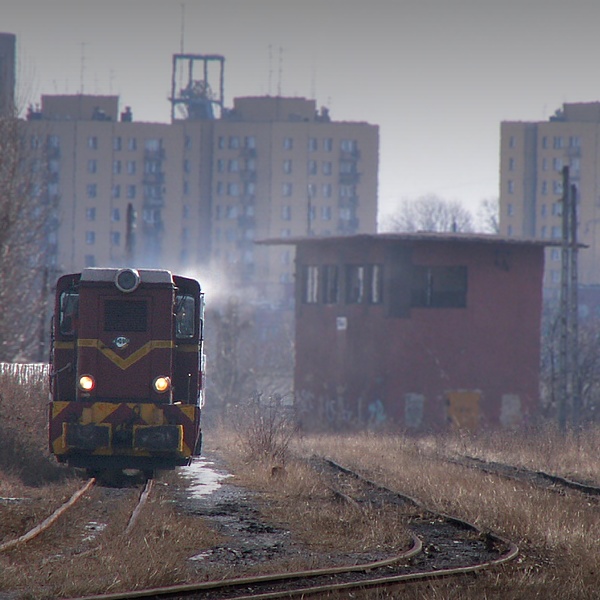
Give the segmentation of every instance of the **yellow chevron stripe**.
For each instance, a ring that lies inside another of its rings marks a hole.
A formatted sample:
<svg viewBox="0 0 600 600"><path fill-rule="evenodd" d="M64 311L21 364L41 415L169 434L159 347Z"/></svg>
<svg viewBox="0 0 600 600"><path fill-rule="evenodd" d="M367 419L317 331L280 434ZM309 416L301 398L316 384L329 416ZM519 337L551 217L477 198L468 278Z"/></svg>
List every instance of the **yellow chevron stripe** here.
<svg viewBox="0 0 600 600"><path fill-rule="evenodd" d="M176 351L180 352L199 353L199 346L196 344L180 344L176 346Z"/></svg>
<svg viewBox="0 0 600 600"><path fill-rule="evenodd" d="M54 344L55 349L73 349L75 345L75 341L55 341Z"/></svg>
<svg viewBox="0 0 600 600"><path fill-rule="evenodd" d="M96 348L107 358L124 371L147 355L154 349L165 348L174 348L174 343L170 340L151 340L137 350L125 359L121 357L109 347L105 346L101 340L97 339L77 339L77 345L81 348Z"/></svg>

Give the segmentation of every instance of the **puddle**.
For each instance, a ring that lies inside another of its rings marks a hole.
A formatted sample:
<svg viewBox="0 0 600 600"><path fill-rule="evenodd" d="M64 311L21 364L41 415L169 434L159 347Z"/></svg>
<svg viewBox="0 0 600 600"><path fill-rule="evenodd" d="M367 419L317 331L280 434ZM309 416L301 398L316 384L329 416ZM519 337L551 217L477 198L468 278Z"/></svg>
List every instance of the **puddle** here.
<svg viewBox="0 0 600 600"><path fill-rule="evenodd" d="M188 488L190 498L199 498L210 494L214 492L221 486L221 482L230 476L229 474L217 471L214 467L214 463L201 457L193 459L191 465L182 468L180 472L182 476L190 481Z"/></svg>

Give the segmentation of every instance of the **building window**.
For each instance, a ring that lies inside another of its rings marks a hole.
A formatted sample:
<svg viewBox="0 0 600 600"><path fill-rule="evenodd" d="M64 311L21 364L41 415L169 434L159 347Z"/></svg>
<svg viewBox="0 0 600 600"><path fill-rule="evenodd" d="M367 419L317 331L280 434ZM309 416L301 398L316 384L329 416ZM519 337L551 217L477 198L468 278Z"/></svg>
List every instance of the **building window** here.
<svg viewBox="0 0 600 600"><path fill-rule="evenodd" d="M561 259L561 253L560 249L556 248L552 248L550 251L550 255L551 261L560 261Z"/></svg>
<svg viewBox="0 0 600 600"><path fill-rule="evenodd" d="M332 185L330 184L323 184L322 187L322 196L325 198L330 198L332 195Z"/></svg>
<svg viewBox="0 0 600 600"><path fill-rule="evenodd" d="M308 150L312 152L313 151L317 151L318 149L318 142L317 138L311 137L308 142Z"/></svg>
<svg viewBox="0 0 600 600"><path fill-rule="evenodd" d="M136 173L136 161L127 161L127 173L131 175L132 175Z"/></svg>
<svg viewBox="0 0 600 600"><path fill-rule="evenodd" d="M185 135L184 142L184 149L187 150L191 150L192 148L192 139L190 135Z"/></svg>
<svg viewBox="0 0 600 600"><path fill-rule="evenodd" d="M561 227L557 226L553 226L551 230L551 235L552 239L560 239L562 236L561 231Z"/></svg>
<svg viewBox="0 0 600 600"><path fill-rule="evenodd" d="M115 184L112 188L112 197L115 198L120 198L121 194L121 187L119 184Z"/></svg>
<svg viewBox="0 0 600 600"><path fill-rule="evenodd" d="M127 186L127 198L132 199L134 199L136 196L136 185L132 184Z"/></svg>
<svg viewBox="0 0 600 600"><path fill-rule="evenodd" d="M225 172L225 168L226 162L224 159L218 159L217 162L217 170L220 174L221 173Z"/></svg>
<svg viewBox="0 0 600 600"><path fill-rule="evenodd" d="M188 194L189 196L189 183L187 180L183 182L183 194L187 196Z"/></svg>
<svg viewBox="0 0 600 600"><path fill-rule="evenodd" d="M580 137L578 136L571 136L569 140L569 146L572 148L576 148L580 147Z"/></svg>
<svg viewBox="0 0 600 600"><path fill-rule="evenodd" d="M547 171L548 169L548 160L547 158L543 158L542 161L542 169L543 171Z"/></svg>
<svg viewBox="0 0 600 600"><path fill-rule="evenodd" d="M95 232L93 231L86 231L85 236L85 240L87 245L91 245L95 244Z"/></svg>
<svg viewBox="0 0 600 600"><path fill-rule="evenodd" d="M88 161L88 173L93 174L97 173L97 162L95 159L91 159L89 160Z"/></svg>
<svg viewBox="0 0 600 600"><path fill-rule="evenodd" d="M307 191L309 199L313 199L317 197L317 188L316 184L312 183L309 183L307 187Z"/></svg>
<svg viewBox="0 0 600 600"><path fill-rule="evenodd" d="M134 137L130 137L128 140L128 150L133 151L135 151L137 148L137 139Z"/></svg>
<svg viewBox="0 0 600 600"><path fill-rule="evenodd" d="M231 159L233 160L229 160L228 167L228 171L231 173L239 172L239 161L236 159Z"/></svg>
<svg viewBox="0 0 600 600"><path fill-rule="evenodd" d="M509 180L507 183L508 191L509 194L514 194L514 182L513 180Z"/></svg>
<svg viewBox="0 0 600 600"><path fill-rule="evenodd" d="M324 221L330 221L332 217L332 210L330 206L322 206L321 209L321 219Z"/></svg>
<svg viewBox="0 0 600 600"><path fill-rule="evenodd" d="M239 196L240 191L239 184L235 182L232 182L227 184L227 194L230 196L235 197Z"/></svg>
<svg viewBox="0 0 600 600"><path fill-rule="evenodd" d="M287 205L289 206L282 206L281 209L281 219L286 221L290 221L292 217L292 211L291 206Z"/></svg>
<svg viewBox="0 0 600 600"><path fill-rule="evenodd" d="M563 162L562 158L554 158L553 161L553 167L554 171L561 172L563 167Z"/></svg>
<svg viewBox="0 0 600 600"><path fill-rule="evenodd" d="M250 149L255 149L256 147L256 137L252 135L253 136L246 136L244 142L245 148Z"/></svg>
<svg viewBox="0 0 600 600"><path fill-rule="evenodd" d="M283 148L286 150L292 150L293 148L293 138L289 137L285 137L283 141Z"/></svg>
<svg viewBox="0 0 600 600"><path fill-rule="evenodd" d="M116 151L120 151L122 148L122 138L119 136L113 138L113 150Z"/></svg>
<svg viewBox="0 0 600 600"><path fill-rule="evenodd" d="M515 136L511 135L509 139L509 148L515 148L516 143Z"/></svg>
<svg viewBox="0 0 600 600"><path fill-rule="evenodd" d="M556 149L561 149L563 146L563 138L559 136L554 136L553 139L553 148Z"/></svg>
<svg viewBox="0 0 600 600"><path fill-rule="evenodd" d="M291 174L292 172L292 161L288 159L287 159L283 161L283 172L286 174Z"/></svg>
<svg viewBox="0 0 600 600"><path fill-rule="evenodd" d="M88 148L96 150L98 147L98 140L97 136L89 136L87 142Z"/></svg>
<svg viewBox="0 0 600 600"><path fill-rule="evenodd" d="M285 183L282 183L282 194L284 197L288 197L292 195L293 191L293 188L292 183L287 182L283 182Z"/></svg>
<svg viewBox="0 0 600 600"><path fill-rule="evenodd" d="M383 278L382 273L383 269L382 265L374 264L376 265L371 265L369 283L370 283L369 290L369 302L372 304L381 304L383 301Z"/></svg>
<svg viewBox="0 0 600 600"><path fill-rule="evenodd" d="M85 267L95 267L96 265L95 256L93 255L87 254L89 255L85 255L84 263L85 261Z"/></svg>
<svg viewBox="0 0 600 600"><path fill-rule="evenodd" d="M113 163L113 174L117 175L121 173L121 161L119 160L114 160Z"/></svg>
<svg viewBox="0 0 600 600"><path fill-rule="evenodd" d="M562 214L562 202L556 202L552 204L552 215L555 216L561 216Z"/></svg>
<svg viewBox="0 0 600 600"><path fill-rule="evenodd" d="M309 175L316 175L318 172L318 166L317 161L313 160L310 160L308 164L308 171Z"/></svg>
<svg viewBox="0 0 600 600"><path fill-rule="evenodd" d="M364 298L365 271L365 267L361 265L346 265L346 303L351 304L362 303Z"/></svg>
<svg viewBox="0 0 600 600"><path fill-rule="evenodd" d="M413 266L411 289L411 307L450 308L465 308L467 303L467 266Z"/></svg>
<svg viewBox="0 0 600 600"><path fill-rule="evenodd" d="M95 207L91 207L86 209L86 220L89 221L95 221L96 217L96 209Z"/></svg>
<svg viewBox="0 0 600 600"><path fill-rule="evenodd" d="M548 147L548 141L547 136L543 136L542 139L542 147L543 149L547 149Z"/></svg>
<svg viewBox="0 0 600 600"><path fill-rule="evenodd" d="M322 163L322 171L323 175L331 175L332 173L332 164L330 161L326 161Z"/></svg>
<svg viewBox="0 0 600 600"><path fill-rule="evenodd" d="M514 216L514 207L512 203L508 203L507 208L507 215L510 216Z"/></svg>
<svg viewBox="0 0 600 600"><path fill-rule="evenodd" d="M111 232L111 244L114 246L120 246L121 240L121 233L119 232L115 231Z"/></svg>
<svg viewBox="0 0 600 600"><path fill-rule="evenodd" d="M184 158L183 165L183 172L189 174L191 170L190 168L190 164L189 160L185 159Z"/></svg>
<svg viewBox="0 0 600 600"><path fill-rule="evenodd" d="M324 265L322 268L323 294L323 304L336 304L339 298L338 265Z"/></svg>
<svg viewBox="0 0 600 600"><path fill-rule="evenodd" d="M302 288L302 302L308 304L314 304L318 302L318 276L319 270L317 265L306 265L303 267Z"/></svg>
<svg viewBox="0 0 600 600"><path fill-rule="evenodd" d="M548 194L548 183L545 179L542 183L541 194L544 196Z"/></svg>
<svg viewBox="0 0 600 600"><path fill-rule="evenodd" d="M111 221L115 222L119 222L120 220L120 209L118 208L113 208L111 212Z"/></svg>
<svg viewBox="0 0 600 600"><path fill-rule="evenodd" d="M229 149L236 149L240 148L240 138L237 136L230 136L229 139L229 146L228 144Z"/></svg>
<svg viewBox="0 0 600 600"><path fill-rule="evenodd" d="M544 239L547 237L547 225L546 227L545 225L541 227L540 232L540 236L543 240Z"/></svg>
<svg viewBox="0 0 600 600"><path fill-rule="evenodd" d="M87 191L87 197L90 198L96 198L97 196L97 185L94 183L90 184L88 184L86 189Z"/></svg>
<svg viewBox="0 0 600 600"><path fill-rule="evenodd" d="M356 140L344 139L342 141L341 139L340 147L343 152L350 153L355 153L357 149L357 144Z"/></svg>
<svg viewBox="0 0 600 600"><path fill-rule="evenodd" d="M541 205L541 215L542 217L546 217L547 215L547 203L546 205L545 203Z"/></svg>
<svg viewBox="0 0 600 600"><path fill-rule="evenodd" d="M331 138L327 138L323 139L323 150L327 152L331 152L333 149L333 139Z"/></svg>
<svg viewBox="0 0 600 600"><path fill-rule="evenodd" d="M514 158L510 157L508 163L508 170L510 171L514 171L515 169L515 162Z"/></svg>
<svg viewBox="0 0 600 600"><path fill-rule="evenodd" d="M225 186L224 182L220 181L217 182L216 191L217 195L221 196L225 194Z"/></svg>
<svg viewBox="0 0 600 600"><path fill-rule="evenodd" d="M562 181L555 181L557 180L553 181L553 193L556 195L561 195L563 194L563 190Z"/></svg>

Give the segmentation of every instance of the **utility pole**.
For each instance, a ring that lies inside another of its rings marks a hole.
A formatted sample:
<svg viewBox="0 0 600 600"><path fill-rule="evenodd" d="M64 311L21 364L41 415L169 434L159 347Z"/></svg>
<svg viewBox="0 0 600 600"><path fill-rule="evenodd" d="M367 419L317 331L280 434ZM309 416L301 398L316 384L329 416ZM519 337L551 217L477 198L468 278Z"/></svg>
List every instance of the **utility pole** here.
<svg viewBox="0 0 600 600"><path fill-rule="evenodd" d="M563 183L562 215L561 274L559 320L560 328L559 347L558 410L558 423L561 433L566 431L570 416L574 427L579 425L580 408L581 400L580 395L578 341L578 259L577 236L577 195L575 186L570 183L569 167L565 166L562 171Z"/></svg>

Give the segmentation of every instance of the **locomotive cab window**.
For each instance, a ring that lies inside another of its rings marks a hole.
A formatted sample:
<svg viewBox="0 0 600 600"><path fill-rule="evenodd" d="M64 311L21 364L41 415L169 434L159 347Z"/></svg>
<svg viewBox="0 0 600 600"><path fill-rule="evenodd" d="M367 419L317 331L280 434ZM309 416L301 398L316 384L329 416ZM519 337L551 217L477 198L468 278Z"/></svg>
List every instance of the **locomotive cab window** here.
<svg viewBox="0 0 600 600"><path fill-rule="evenodd" d="M76 324L79 307L79 294L71 291L66 291L61 293L60 298L59 330L62 335L70 336L75 334L76 330Z"/></svg>
<svg viewBox="0 0 600 600"><path fill-rule="evenodd" d="M176 337L179 339L188 339L194 337L195 329L194 317L195 313L195 301L193 296L185 294L187 295L177 295L176 298L175 317L176 331Z"/></svg>

